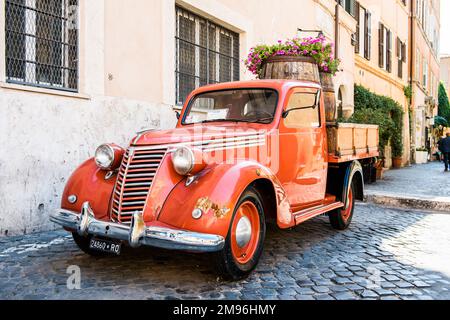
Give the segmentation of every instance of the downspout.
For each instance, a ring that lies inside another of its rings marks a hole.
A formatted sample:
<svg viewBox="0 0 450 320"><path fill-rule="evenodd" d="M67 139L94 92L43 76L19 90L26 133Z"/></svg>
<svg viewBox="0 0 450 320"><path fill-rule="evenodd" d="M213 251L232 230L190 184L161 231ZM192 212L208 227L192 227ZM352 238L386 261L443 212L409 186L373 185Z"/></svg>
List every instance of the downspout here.
<svg viewBox="0 0 450 320"><path fill-rule="evenodd" d="M415 116L416 118L414 103L415 105L414 92L414 85L415 71L414 66L415 58L415 30L414 26L415 20L415 1L410 1L410 62L410 76L409 83L411 90L411 97L409 103L409 111L410 133L410 142L411 148L410 152L411 164L415 164L415 139L416 131Z"/></svg>
<svg viewBox="0 0 450 320"><path fill-rule="evenodd" d="M340 58L339 53L339 26L340 22L339 9L339 4L336 4L335 9L335 56L336 58Z"/></svg>

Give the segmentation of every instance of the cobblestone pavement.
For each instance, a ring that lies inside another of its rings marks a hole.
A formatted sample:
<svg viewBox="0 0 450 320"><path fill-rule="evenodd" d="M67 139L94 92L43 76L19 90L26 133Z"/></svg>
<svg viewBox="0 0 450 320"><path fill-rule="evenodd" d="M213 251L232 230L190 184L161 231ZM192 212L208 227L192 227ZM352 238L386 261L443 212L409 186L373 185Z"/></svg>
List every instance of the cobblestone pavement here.
<svg viewBox="0 0 450 320"><path fill-rule="evenodd" d="M154 249L142 248L137 250L125 249L121 257L91 258L78 251L71 238L64 232L52 232L13 238L0 238L0 298L5 299L199 299L406 299L450 299L450 215L401 211L358 203L353 224L349 230L341 232L332 231L325 216L305 223L292 230L282 231L272 226L268 228L265 250L257 270L246 280L234 283L220 281L216 276L210 263L210 256L171 252ZM73 264L81 268L81 290L67 290L67 268Z"/></svg>
<svg viewBox="0 0 450 320"><path fill-rule="evenodd" d="M373 191L378 192L387 192L400 195L405 194L415 196L419 198L422 196L447 197L450 199L450 189L449 185L450 179L450 172L444 172L444 164L437 162L429 162L431 163L420 165L416 165L409 167L396 170L390 170L385 172L383 180L377 182L377 183L367 186L367 190L369 193ZM416 182L420 180L420 184Z"/></svg>

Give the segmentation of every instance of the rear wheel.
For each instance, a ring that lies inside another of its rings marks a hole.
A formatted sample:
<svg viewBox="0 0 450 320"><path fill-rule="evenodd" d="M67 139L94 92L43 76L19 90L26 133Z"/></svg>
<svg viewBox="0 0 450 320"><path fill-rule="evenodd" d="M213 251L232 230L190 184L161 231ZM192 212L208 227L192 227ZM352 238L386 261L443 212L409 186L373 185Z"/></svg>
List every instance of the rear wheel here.
<svg viewBox="0 0 450 320"><path fill-rule="evenodd" d="M237 204L223 250L216 254L216 260L219 273L226 279L237 280L247 277L256 267L262 252L266 230L264 210L260 194L253 188L248 188L242 195Z"/></svg>
<svg viewBox="0 0 450 320"><path fill-rule="evenodd" d="M107 255L108 254L98 251L97 251L90 249L90 241L92 237L90 236L85 237L81 236L77 233L73 232L72 235L73 238L75 243L76 243L80 250L81 250L85 253L91 256L98 257L102 257Z"/></svg>
<svg viewBox="0 0 450 320"><path fill-rule="evenodd" d="M333 228L339 230L343 230L347 229L350 225L353 217L355 203L355 199L356 185L354 179L351 184L350 190L348 196L348 207L345 209L341 208L333 211L329 213L329 219L331 224Z"/></svg>

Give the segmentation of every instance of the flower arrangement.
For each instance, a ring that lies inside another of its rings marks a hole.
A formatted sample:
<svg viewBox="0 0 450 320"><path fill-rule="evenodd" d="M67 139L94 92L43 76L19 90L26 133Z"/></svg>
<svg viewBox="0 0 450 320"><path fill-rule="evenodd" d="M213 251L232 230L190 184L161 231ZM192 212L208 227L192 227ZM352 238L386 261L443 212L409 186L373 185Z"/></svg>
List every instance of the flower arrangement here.
<svg viewBox="0 0 450 320"><path fill-rule="evenodd" d="M259 77L261 73L264 62L271 57L278 56L301 56L312 57L318 65L321 72L329 73L333 75L338 71L340 60L334 57L333 44L327 41L323 34L318 37L296 38L285 41L279 40L277 44L273 45L259 45L251 49L247 59L244 62L249 71Z"/></svg>

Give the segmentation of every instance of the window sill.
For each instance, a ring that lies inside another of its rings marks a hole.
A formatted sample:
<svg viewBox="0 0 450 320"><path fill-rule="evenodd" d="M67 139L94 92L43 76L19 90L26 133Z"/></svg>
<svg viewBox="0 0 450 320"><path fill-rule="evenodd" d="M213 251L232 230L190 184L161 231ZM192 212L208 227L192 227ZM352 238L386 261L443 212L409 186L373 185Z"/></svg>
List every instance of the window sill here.
<svg viewBox="0 0 450 320"><path fill-rule="evenodd" d="M43 88L29 86L25 85L13 84L4 82L0 82L0 88L8 89L13 90L30 92L35 93L45 94L64 97L73 98L77 99L90 100L91 96L86 94L78 93L67 92L58 90L47 89Z"/></svg>

